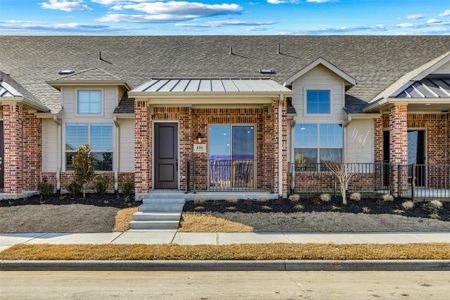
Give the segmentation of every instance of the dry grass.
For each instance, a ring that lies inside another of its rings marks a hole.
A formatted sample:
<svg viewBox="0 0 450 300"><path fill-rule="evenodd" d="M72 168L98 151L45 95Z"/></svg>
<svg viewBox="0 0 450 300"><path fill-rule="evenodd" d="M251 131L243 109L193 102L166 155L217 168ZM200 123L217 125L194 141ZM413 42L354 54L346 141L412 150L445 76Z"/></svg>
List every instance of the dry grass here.
<svg viewBox="0 0 450 300"><path fill-rule="evenodd" d="M220 218L212 215L206 214L187 213L183 213L181 222L178 231L185 232L253 232L253 227L243 224Z"/></svg>
<svg viewBox="0 0 450 300"><path fill-rule="evenodd" d="M127 231L129 228L129 224L132 219L134 213L138 211L138 207L130 207L132 208L127 208L119 210L116 215L115 220L114 229L113 227L113 232L120 232Z"/></svg>
<svg viewBox="0 0 450 300"><path fill-rule="evenodd" d="M99 245L17 245L0 253L0 260L295 260L299 259L308 260L347 260L352 259L356 260L403 259L450 259L450 244L435 244L365 244L345 245L323 244L253 244L231 245L199 245L195 246L169 245L115 245L111 244Z"/></svg>

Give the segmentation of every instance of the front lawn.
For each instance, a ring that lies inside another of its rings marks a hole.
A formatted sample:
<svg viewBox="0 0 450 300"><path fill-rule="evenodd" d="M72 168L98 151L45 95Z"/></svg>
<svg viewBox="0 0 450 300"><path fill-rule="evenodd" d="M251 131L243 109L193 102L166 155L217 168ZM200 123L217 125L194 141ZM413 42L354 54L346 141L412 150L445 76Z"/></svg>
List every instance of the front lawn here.
<svg viewBox="0 0 450 300"><path fill-rule="evenodd" d="M125 201L125 199L111 194L100 195L92 194L88 194L86 198L76 197L69 195L56 195L45 198L42 201L39 196L23 199L4 201L0 201L0 233L23 233L32 232L36 233L45 232L76 233L101 232L124 231L128 229L128 224L131 219L132 214L136 211L140 202L133 202Z"/></svg>
<svg viewBox="0 0 450 300"><path fill-rule="evenodd" d="M144 245L140 244L130 245L29 245L17 245L0 253L0 260L382 260L405 259L435 259L439 260L450 259L450 244L436 243L432 244L405 244L401 245L391 244L363 244L345 245L323 244L252 244L230 245L197 245L193 246L171 245Z"/></svg>

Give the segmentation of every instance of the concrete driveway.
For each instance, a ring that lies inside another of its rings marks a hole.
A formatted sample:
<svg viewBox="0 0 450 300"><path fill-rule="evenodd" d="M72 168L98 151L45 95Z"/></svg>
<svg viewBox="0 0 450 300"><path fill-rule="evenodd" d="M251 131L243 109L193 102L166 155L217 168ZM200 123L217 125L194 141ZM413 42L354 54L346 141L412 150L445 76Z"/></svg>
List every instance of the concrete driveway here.
<svg viewBox="0 0 450 300"><path fill-rule="evenodd" d="M450 292L450 272L229 272L79 272L0 272L0 299L157 299L294 299L408 299L447 299Z"/></svg>

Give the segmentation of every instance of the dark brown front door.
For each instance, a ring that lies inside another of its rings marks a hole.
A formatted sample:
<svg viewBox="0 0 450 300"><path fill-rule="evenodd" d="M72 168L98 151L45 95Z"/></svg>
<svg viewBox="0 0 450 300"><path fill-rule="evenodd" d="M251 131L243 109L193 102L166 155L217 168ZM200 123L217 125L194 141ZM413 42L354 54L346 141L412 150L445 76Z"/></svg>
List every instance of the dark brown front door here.
<svg viewBox="0 0 450 300"><path fill-rule="evenodd" d="M155 154L154 161L155 165L154 169L155 177L155 189L178 189L178 127L177 123L155 123L155 131L154 150Z"/></svg>
<svg viewBox="0 0 450 300"><path fill-rule="evenodd" d="M4 186L4 136L3 121L0 121L0 189L3 190Z"/></svg>

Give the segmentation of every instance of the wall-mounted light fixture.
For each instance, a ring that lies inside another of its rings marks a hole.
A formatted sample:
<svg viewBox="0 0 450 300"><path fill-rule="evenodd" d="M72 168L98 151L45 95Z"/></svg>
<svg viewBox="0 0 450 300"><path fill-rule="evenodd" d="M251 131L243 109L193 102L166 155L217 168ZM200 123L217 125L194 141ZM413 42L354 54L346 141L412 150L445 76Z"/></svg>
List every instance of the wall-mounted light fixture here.
<svg viewBox="0 0 450 300"><path fill-rule="evenodd" d="M198 132L195 138L195 142L199 144L203 143L205 138L204 134L203 136L200 132Z"/></svg>

